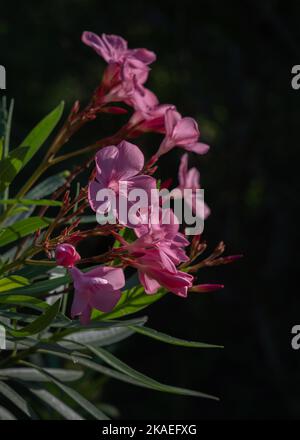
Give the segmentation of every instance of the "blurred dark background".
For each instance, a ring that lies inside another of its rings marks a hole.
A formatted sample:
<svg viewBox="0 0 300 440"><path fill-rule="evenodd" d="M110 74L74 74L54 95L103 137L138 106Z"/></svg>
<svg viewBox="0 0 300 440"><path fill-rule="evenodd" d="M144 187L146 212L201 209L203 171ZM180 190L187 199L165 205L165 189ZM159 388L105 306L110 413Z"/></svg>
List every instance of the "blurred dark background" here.
<svg viewBox="0 0 300 440"><path fill-rule="evenodd" d="M173 396L132 387L113 381L108 384L91 375L80 387L95 402L102 400L118 407L121 418L224 419L300 418L300 353L291 349L291 327L300 323L300 298L297 284L298 250L296 242L298 223L296 212L298 201L299 148L298 143L300 93L291 88L291 68L300 61L300 3L296 1L175 1L150 1L146 2L86 0L39 2L5 2L1 0L0 29L0 63L7 69L7 96L16 98L12 140L17 144L31 127L63 98L69 109L75 99L87 102L103 71L104 63L92 50L80 42L82 30L120 34L129 41L130 47L146 47L156 52L159 60L153 65L148 85L159 97L161 102L174 103L183 114L195 117L199 122L203 140L211 145L211 150L206 157L191 156L191 163L199 168L207 202L213 211L206 224L205 237L211 250L221 239L227 243L227 253L244 253L244 260L229 266L203 270L199 275L200 281L224 283L226 287L222 292L191 296L186 302L170 294L147 310L150 326L175 336L225 345L225 350L202 350L172 347L137 335L113 348L120 357L134 367L164 382L201 390L221 397L221 402ZM125 118L104 116L92 123L68 145L69 151L113 132ZM178 165L182 152L178 148L162 160L161 176L171 175L176 179ZM148 156L157 149L160 136L149 136L138 141Z"/></svg>

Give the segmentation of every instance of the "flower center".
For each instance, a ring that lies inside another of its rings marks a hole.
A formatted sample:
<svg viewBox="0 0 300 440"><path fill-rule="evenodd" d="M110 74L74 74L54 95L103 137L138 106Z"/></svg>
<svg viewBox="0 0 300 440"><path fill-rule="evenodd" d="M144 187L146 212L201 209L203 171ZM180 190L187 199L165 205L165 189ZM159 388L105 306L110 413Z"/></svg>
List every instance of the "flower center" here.
<svg viewBox="0 0 300 440"><path fill-rule="evenodd" d="M119 191L119 182L115 180L114 180L110 181L110 182L108 186L108 188L112 189L115 193L118 193Z"/></svg>

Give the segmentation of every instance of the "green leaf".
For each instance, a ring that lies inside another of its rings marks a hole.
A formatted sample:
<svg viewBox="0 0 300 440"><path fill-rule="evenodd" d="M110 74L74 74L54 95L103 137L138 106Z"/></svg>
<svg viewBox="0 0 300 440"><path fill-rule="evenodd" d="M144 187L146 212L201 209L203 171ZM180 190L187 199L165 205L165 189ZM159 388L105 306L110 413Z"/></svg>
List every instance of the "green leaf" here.
<svg viewBox="0 0 300 440"><path fill-rule="evenodd" d="M38 200L28 199L9 199L5 200L0 200L0 204L10 205L21 204L19 205L30 206L62 206L62 202L57 201L53 200L42 199Z"/></svg>
<svg viewBox="0 0 300 440"><path fill-rule="evenodd" d="M138 380L152 388L158 391L166 392L183 395L190 396L207 398L215 400L220 400L213 396L207 394L192 390L180 388L163 384L135 370L124 363L117 358L109 352L101 348L96 348L92 346L88 345L86 346L93 353L109 365L122 373L127 375L134 379Z"/></svg>
<svg viewBox="0 0 300 440"><path fill-rule="evenodd" d="M34 418L33 412L32 411L28 404L16 391L5 383L1 381L0 382L0 393L6 397L9 400L18 408L23 412L30 418Z"/></svg>
<svg viewBox="0 0 300 440"><path fill-rule="evenodd" d="M20 147L29 146L30 148L23 162L23 166L26 165L33 156L43 144L52 132L60 120L63 113L64 105L63 100L57 107L38 123L22 142Z"/></svg>
<svg viewBox="0 0 300 440"><path fill-rule="evenodd" d="M19 287L29 285L29 280L21 276L16 275L13 275L0 279L0 292L8 291Z"/></svg>
<svg viewBox="0 0 300 440"><path fill-rule="evenodd" d="M24 140L19 147L11 151L7 158L6 158L0 162L0 191L2 191L9 186L19 172L30 160L36 153L54 129L61 117L63 112L64 104L62 101L56 108L37 124Z"/></svg>
<svg viewBox="0 0 300 440"><path fill-rule="evenodd" d="M175 394L207 398L215 400L220 400L213 396L196 391L166 385L156 381L133 369L106 351L99 348L97 349L89 345L82 344L82 346L87 348L94 353L103 361L117 369L115 370L82 357L77 354L68 354L49 349L51 350L42 348L37 350L37 352L50 354L73 362L99 372L103 374L121 381L153 390Z"/></svg>
<svg viewBox="0 0 300 440"><path fill-rule="evenodd" d="M9 110L8 111L6 125L5 129L4 148L4 157L7 157L9 152L10 146L10 137L11 133L12 119L14 107L14 100L13 98L10 102Z"/></svg>
<svg viewBox="0 0 300 440"><path fill-rule="evenodd" d="M28 279L32 280L37 277L40 276L44 275L47 276L46 272L49 270L49 267L42 265L27 265L29 266L24 266L22 269L18 270L15 274L22 276L24 276Z"/></svg>
<svg viewBox="0 0 300 440"><path fill-rule="evenodd" d="M130 325L143 325L147 321L147 317L142 317L129 320L123 320L117 321L113 320L105 321L92 321L90 324L83 326L76 321L71 321L68 327L58 333L54 336L53 336L52 340L59 341L68 337L72 334L90 331L91 330L101 330L106 328L121 327L127 327Z"/></svg>
<svg viewBox="0 0 300 440"><path fill-rule="evenodd" d="M59 188L65 184L66 180L66 178L70 175L70 171L64 171L62 172L57 174L49 177L45 179L45 180L38 184L26 194L26 197L30 199L40 199L51 194L57 190Z"/></svg>
<svg viewBox="0 0 300 440"><path fill-rule="evenodd" d="M114 379L137 386L153 389L151 387L142 382L117 371L101 364L99 364L93 361L74 354L68 354L60 352L54 350L44 349L45 348L36 350L40 353L43 353L59 357L60 358L65 359L88 368L92 370L105 375ZM86 346L82 347L86 349Z"/></svg>
<svg viewBox="0 0 300 440"><path fill-rule="evenodd" d="M42 294L46 294L50 291L53 290L62 285L66 285L70 282L70 278L69 275L66 275L48 280L40 281L34 283L27 287L19 288L14 291L15 296L16 295L26 296L28 295L33 297L36 295ZM3 298L5 294L0 295L0 302L2 297L3 296Z"/></svg>
<svg viewBox="0 0 300 440"><path fill-rule="evenodd" d="M53 304L53 305L48 307L46 311L34 321L25 327L21 329L17 330L11 329L13 328L8 328L8 333L17 338L23 338L35 334L39 333L49 326L57 315L59 311L60 305L60 299Z"/></svg>
<svg viewBox="0 0 300 440"><path fill-rule="evenodd" d="M130 326L128 327L136 332L154 339L164 342L168 344L187 347L200 348L223 348L222 346L214 345L198 342L185 340L170 336L166 334L157 331L148 327L142 326Z"/></svg>
<svg viewBox="0 0 300 440"><path fill-rule="evenodd" d="M123 291L120 300L112 311L108 313L104 313L97 310L93 310L92 317L98 320L101 319L113 319L125 316L131 314L135 313L143 309L162 298L166 294L166 290L162 288L156 294L152 295L147 295L144 290L142 285Z"/></svg>
<svg viewBox="0 0 300 440"><path fill-rule="evenodd" d="M27 389L41 400L48 406L53 409L59 414L68 420L85 420L80 415L67 405L55 396L46 390L35 386L31 385L26 387Z"/></svg>
<svg viewBox="0 0 300 440"><path fill-rule="evenodd" d="M63 347L72 348L74 349L78 347L77 343L84 344L90 344L96 346L103 346L110 345L123 340L127 338L135 332L125 327L110 327L112 328L104 329L92 330L84 331L73 333L65 338L60 343Z"/></svg>
<svg viewBox="0 0 300 440"><path fill-rule="evenodd" d="M38 366L25 361L21 361L23 365L27 365L38 370L42 374L44 375L66 394L70 397L85 410L98 420L110 420L103 412L99 410L92 404L86 399L76 391L73 389L68 387L55 378L52 374L50 374L44 369Z"/></svg>
<svg viewBox="0 0 300 440"><path fill-rule="evenodd" d="M25 295L5 294L0 294L0 304L7 305L11 305L32 308L36 310L47 310L50 306L45 302L37 298Z"/></svg>
<svg viewBox="0 0 300 440"><path fill-rule="evenodd" d="M40 372L33 368L27 368L19 367L21 368L16 368L0 369L0 377L8 379L20 379L25 381L36 382L49 382L48 378ZM44 370L56 378L64 382L70 382L78 380L83 377L83 372L78 370L70 370L54 368L47 368Z"/></svg>
<svg viewBox="0 0 300 440"><path fill-rule="evenodd" d="M37 231L38 229L42 229L49 226L50 222L48 219L39 217L32 217L27 219L21 220L14 224L14 225L3 228L0 233L0 247L8 244L26 236L32 233Z"/></svg>
<svg viewBox="0 0 300 440"><path fill-rule="evenodd" d="M0 406L0 420L16 420L16 417L10 412L4 408L5 407Z"/></svg>
<svg viewBox="0 0 300 440"><path fill-rule="evenodd" d="M47 196L53 194L56 190L64 185L66 181L66 177L70 175L69 171L65 171L58 174L49 177L37 185L26 194L26 198L32 200L37 200L42 199ZM34 209L34 206L30 207L20 207L15 208L10 217L5 221L6 225L10 225L21 219L28 218L32 213ZM20 214L16 215L19 210ZM22 211L26 210L26 212L20 212Z"/></svg>

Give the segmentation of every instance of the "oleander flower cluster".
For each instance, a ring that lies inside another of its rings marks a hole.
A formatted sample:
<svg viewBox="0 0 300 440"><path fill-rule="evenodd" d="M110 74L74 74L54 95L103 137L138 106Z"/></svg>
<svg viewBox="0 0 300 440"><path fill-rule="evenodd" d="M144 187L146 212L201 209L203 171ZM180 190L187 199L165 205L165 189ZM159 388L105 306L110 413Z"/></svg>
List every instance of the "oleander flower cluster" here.
<svg viewBox="0 0 300 440"><path fill-rule="evenodd" d="M94 309L106 313L111 312L120 300L126 281L126 271L130 268L135 270L146 295L154 295L160 291L170 292L183 298L188 298L188 293L218 290L224 286L217 284L198 284L198 269L208 265L227 264L237 257L219 258L224 249L215 251L210 257L199 262L199 257L206 248L201 236L197 235L190 240L172 209L164 199L158 201L155 222L153 217L154 207L151 203L151 192L159 187L158 174L160 170L159 158L178 146L183 152L179 166L176 198L182 198L195 215L205 220L210 215L210 209L203 200L200 210L196 200L196 193L200 188L200 174L197 168L188 168L189 155L205 155L209 150L209 146L201 142L198 124L192 117L182 116L174 104L160 103L156 95L145 86L150 72L150 66L156 59L156 55L150 50L143 48L129 49L127 42L121 36L103 34L99 36L91 32L83 32L82 41L107 63L102 79L87 107L80 112L78 102L74 106L69 119L71 127L97 117L102 112L115 114L130 113L128 121L113 138L118 142L97 142L93 168L88 185L78 195L84 209L88 207L100 217L112 213L117 222L113 225L108 224L95 227L98 234L111 235L118 244L98 258L102 264L84 272L78 266L84 262L75 246L95 232L76 231L80 221L76 221L53 241L48 235L43 247L51 258L50 249L55 247L56 264L67 267L74 286L74 296L71 312L72 318L79 317L81 324L89 324ZM149 153L131 141L146 132L157 132L163 136L154 154L147 160ZM145 201L141 201L128 220L127 214L135 207L129 193L142 190L147 196ZM102 191L107 191L114 196L104 199L99 196ZM68 192L64 200L65 209L71 203ZM166 175L161 185L170 186ZM184 189L190 189L189 196L184 195ZM120 206L125 206L125 216ZM97 257L91 259L97 262Z"/></svg>

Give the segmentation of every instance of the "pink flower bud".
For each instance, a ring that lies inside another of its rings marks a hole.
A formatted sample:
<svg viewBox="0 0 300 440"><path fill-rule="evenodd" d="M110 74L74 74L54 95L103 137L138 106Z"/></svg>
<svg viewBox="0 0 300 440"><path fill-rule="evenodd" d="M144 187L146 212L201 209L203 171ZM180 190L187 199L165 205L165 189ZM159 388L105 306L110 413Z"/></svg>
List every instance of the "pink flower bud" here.
<svg viewBox="0 0 300 440"><path fill-rule="evenodd" d="M73 267L77 261L78 261L82 258L80 256L73 245L66 243L62 243L64 244L59 244L56 248L55 253L56 261L58 265L66 267Z"/></svg>

